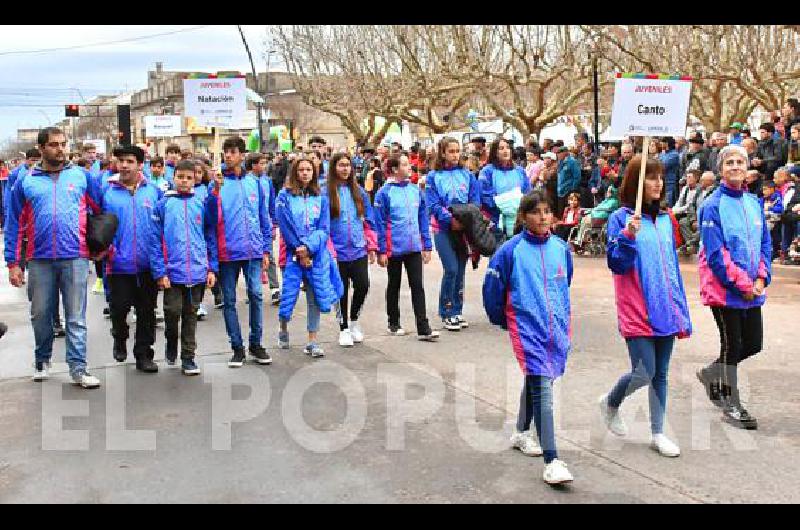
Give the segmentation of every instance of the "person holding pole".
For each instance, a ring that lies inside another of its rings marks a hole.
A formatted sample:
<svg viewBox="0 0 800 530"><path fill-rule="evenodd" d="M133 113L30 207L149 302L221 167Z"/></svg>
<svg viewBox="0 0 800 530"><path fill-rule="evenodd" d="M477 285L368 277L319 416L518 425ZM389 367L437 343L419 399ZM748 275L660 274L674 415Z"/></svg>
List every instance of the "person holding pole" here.
<svg viewBox="0 0 800 530"><path fill-rule="evenodd" d="M610 392L599 399L599 406L604 420L611 433L624 437L628 431L618 411L623 401L637 389L644 386L650 386L649 400L652 440L651 447L663 456L676 457L680 455L679 446L667 438L663 431L667 397L667 375L675 338L688 338L692 330L687 301L678 262L676 238L671 218L665 207L664 166L656 159L647 159L644 164L640 155L628 163L620 192L621 208L611 215L608 222L608 239L607 258L614 280L619 329L626 342L631 363L631 371L622 376ZM645 138L643 152L647 154L649 139Z"/></svg>

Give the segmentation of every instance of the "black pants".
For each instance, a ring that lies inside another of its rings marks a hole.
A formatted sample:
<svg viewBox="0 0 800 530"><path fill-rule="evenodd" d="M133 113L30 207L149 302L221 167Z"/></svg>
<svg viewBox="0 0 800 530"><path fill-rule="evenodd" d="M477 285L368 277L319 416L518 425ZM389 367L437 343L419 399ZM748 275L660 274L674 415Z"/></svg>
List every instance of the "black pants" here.
<svg viewBox="0 0 800 530"><path fill-rule="evenodd" d="M206 284L200 284L189 287L185 285L172 284L170 289L165 290L164 297L166 351L169 357L177 358L178 337L181 339L181 360L187 360L194 359L197 345L196 344L197 311L205 290Z"/></svg>
<svg viewBox="0 0 800 530"><path fill-rule="evenodd" d="M357 321L369 290L368 257L364 256L363 258L353 261L338 261L338 268L344 287L343 295L340 300L340 329L344 330L348 328L348 302L351 279L353 286L353 297L349 315L350 321Z"/></svg>
<svg viewBox="0 0 800 530"><path fill-rule="evenodd" d="M137 275L115 274L109 275L108 281L110 292L110 309L112 325L112 335L116 341L126 341L129 336L129 327L126 320L131 307L135 308L137 317L134 348L134 356L139 360L152 360L154 355L152 347L155 341L155 310L158 292L157 285L148 271Z"/></svg>
<svg viewBox="0 0 800 530"><path fill-rule="evenodd" d="M389 326L400 326L399 295L403 266L405 266L412 297L412 303L415 315L417 332L421 334L429 334L430 326L426 313L425 295L423 277L423 264L421 252L417 252L395 257L391 257L388 262L388 283L386 293L386 300Z"/></svg>
<svg viewBox="0 0 800 530"><path fill-rule="evenodd" d="M719 357L709 368L713 376L721 380L723 394L738 402L738 373L737 366L746 359L760 352L762 348L763 338L763 332L761 308L742 309L711 307L712 311L720 333L721 348Z"/></svg>

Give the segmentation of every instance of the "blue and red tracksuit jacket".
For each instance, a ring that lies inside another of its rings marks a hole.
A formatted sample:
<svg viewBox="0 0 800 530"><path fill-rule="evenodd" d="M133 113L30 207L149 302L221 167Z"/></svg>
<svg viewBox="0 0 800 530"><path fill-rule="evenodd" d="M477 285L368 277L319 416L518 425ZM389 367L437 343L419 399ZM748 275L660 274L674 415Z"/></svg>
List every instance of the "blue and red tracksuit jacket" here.
<svg viewBox="0 0 800 530"><path fill-rule="evenodd" d="M615 289L619 331L624 338L677 336L682 339L691 335L692 327L686 296L678 261L674 228L670 214L661 211L654 220L650 215L642 214L641 228L635 236L626 230L627 222L635 215L632 209L624 206L612 214L608 221L607 263L613 274Z"/></svg>
<svg viewBox="0 0 800 530"><path fill-rule="evenodd" d="M418 186L406 180L402 182L391 182L384 185L376 195L373 213L377 235L378 252L389 257L424 251L429 251L433 248L430 233L430 219L424 196Z"/></svg>
<svg viewBox="0 0 800 530"><path fill-rule="evenodd" d="M451 204L464 204L471 203L480 208L481 204L480 187L475 177L467 170L460 166L439 170L434 170L428 173L425 183L426 191L426 203L432 217L432 225L434 232L449 232L452 216L448 209Z"/></svg>
<svg viewBox="0 0 800 530"><path fill-rule="evenodd" d="M20 262L23 237L28 237L27 259L63 259L88 258L90 254L86 241L87 215L89 211L99 213L98 203L100 191L95 182L83 169L69 164L54 178L36 167L17 183L11 192L9 203L8 221L5 231L5 257L8 267Z"/></svg>
<svg viewBox="0 0 800 530"><path fill-rule="evenodd" d="M261 180L250 174L241 173L238 177L232 172L223 172L224 181L221 187L214 186L209 189L206 205L209 218L215 223L219 262L227 262L260 259L272 252L272 224L268 210L268 191L264 187Z"/></svg>
<svg viewBox="0 0 800 530"><path fill-rule="evenodd" d="M329 251L330 215L328 199L327 195L312 195L306 190L294 196L289 189L283 188L278 195L276 203L276 217L288 257L283 273L284 282L279 309L279 319L286 321L290 320L299 293L301 282L305 281L313 291L318 305L322 312L329 312L331 308L343 295L343 286L338 268ZM301 266L293 257L296 250L301 246L306 246L312 259L311 267L307 269Z"/></svg>
<svg viewBox="0 0 800 530"><path fill-rule="evenodd" d="M511 191L518 187L524 195L530 190L530 182L523 169L520 166L510 163L505 167L498 167L492 164L488 164L479 172L478 179L481 191L481 204L482 210L488 214L491 221L497 225L499 220L500 212L499 208L496 206L494 198L498 195Z"/></svg>
<svg viewBox="0 0 800 530"><path fill-rule="evenodd" d="M340 212L337 218L331 217L330 228L330 235L337 261L346 262L354 261L365 257L369 251L378 251L377 236L375 230L373 211L369 197L363 188L358 187L364 210L364 215L359 218L357 209L349 185L338 185L338 191Z"/></svg>
<svg viewBox="0 0 800 530"><path fill-rule="evenodd" d="M174 175L176 164L169 161L165 161L164 166L164 177L169 184L170 188L174 188Z"/></svg>
<svg viewBox="0 0 800 530"><path fill-rule="evenodd" d="M119 221L118 229L105 262L107 274L135 274L151 271L150 255L151 241L155 227L152 219L154 209L163 196L161 190L142 177L133 195L119 180L119 175L114 175L103 189L99 205L102 211L115 214Z"/></svg>
<svg viewBox="0 0 800 530"><path fill-rule="evenodd" d="M569 289L572 281L573 267L571 254L565 242L557 237L542 237L525 230L505 243L491 259L483 284L483 304L491 323L508 330L514 352L524 374L546 376L554 379L564 374L568 354L571 348L571 310Z"/></svg>
<svg viewBox="0 0 800 530"><path fill-rule="evenodd" d="M207 184L199 183L201 184L195 184L194 189L194 194L199 200L205 204L209 192Z"/></svg>
<svg viewBox="0 0 800 530"><path fill-rule="evenodd" d="M705 306L744 309L763 306L767 295L757 296L751 301L744 300L742 293L751 293L755 280L761 277L768 286L771 278L772 241L762 208L755 195L731 188L722 183L702 204L698 214L701 237L701 246L699 254L699 266L702 302Z"/></svg>
<svg viewBox="0 0 800 530"><path fill-rule="evenodd" d="M166 276L171 283L190 286L206 283L208 272L218 273L216 226L207 214L204 204L194 193L180 194L176 191L172 190L167 192L155 207L152 217L154 227L150 241L150 264L153 278L157 280Z"/></svg>

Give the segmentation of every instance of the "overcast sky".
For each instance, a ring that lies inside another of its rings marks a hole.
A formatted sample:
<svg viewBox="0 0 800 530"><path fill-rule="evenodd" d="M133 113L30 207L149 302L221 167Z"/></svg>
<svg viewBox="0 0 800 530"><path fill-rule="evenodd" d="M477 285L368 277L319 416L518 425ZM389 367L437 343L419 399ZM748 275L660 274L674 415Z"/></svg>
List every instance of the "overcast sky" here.
<svg viewBox="0 0 800 530"><path fill-rule="evenodd" d="M86 99L102 94L113 94L147 87L147 70L154 69L157 61L164 62L164 70L195 70L202 71L237 70L244 73L251 70L245 50L235 25L213 25L187 31L198 26L153 25L147 26L43 26L0 26L0 68L4 81L0 87L0 141L15 136L18 128L42 127L65 118L63 104L83 102L74 88L78 88ZM266 63L263 54L267 26L244 25L244 30L258 71L265 71ZM21 54L12 52L70 47L95 43L102 45L78 49ZM164 33L174 31L178 33L117 44L101 44L115 41ZM277 58L273 55L271 62L273 68Z"/></svg>

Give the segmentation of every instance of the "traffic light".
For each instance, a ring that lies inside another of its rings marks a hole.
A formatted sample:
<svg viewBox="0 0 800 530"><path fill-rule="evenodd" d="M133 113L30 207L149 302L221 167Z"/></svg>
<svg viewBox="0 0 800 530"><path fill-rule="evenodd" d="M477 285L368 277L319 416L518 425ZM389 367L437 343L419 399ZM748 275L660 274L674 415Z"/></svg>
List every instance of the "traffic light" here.
<svg viewBox="0 0 800 530"><path fill-rule="evenodd" d="M124 145L129 145L132 143L131 132L131 122L130 105L117 105L118 129L118 134L119 142Z"/></svg>
<svg viewBox="0 0 800 530"><path fill-rule="evenodd" d="M69 104L65 106L65 116L68 117L79 117L79 105L75 104Z"/></svg>

